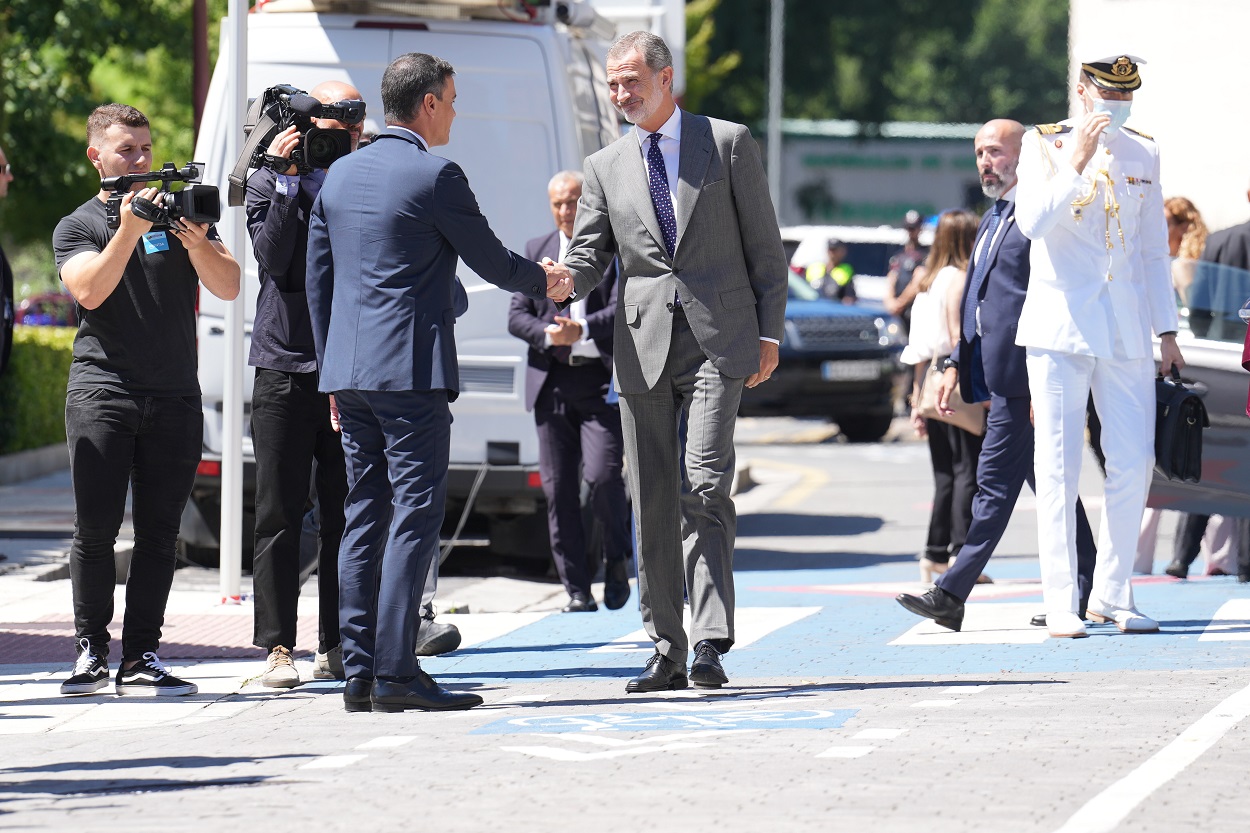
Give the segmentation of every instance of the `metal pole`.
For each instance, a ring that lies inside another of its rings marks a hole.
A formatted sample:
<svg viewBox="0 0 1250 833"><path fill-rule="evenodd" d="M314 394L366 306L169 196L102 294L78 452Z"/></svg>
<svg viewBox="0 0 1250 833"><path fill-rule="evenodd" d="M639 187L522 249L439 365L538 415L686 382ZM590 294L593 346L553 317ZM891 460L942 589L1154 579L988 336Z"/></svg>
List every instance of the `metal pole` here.
<svg viewBox="0 0 1250 833"><path fill-rule="evenodd" d="M775 212L780 216L781 204L781 125L783 101L784 21L785 0L771 0L769 67L769 101L767 131L767 172L770 194Z"/></svg>
<svg viewBox="0 0 1250 833"><path fill-rule="evenodd" d="M241 291L238 298L226 305L222 443L222 478L219 581L223 604L240 604L241 598L243 372L244 300L246 293ZM246 114L247 96L246 77L248 0L230 0L229 9L231 70L228 96L231 118L228 124L226 160L238 158L243 140L242 127ZM232 254L243 264L246 233L244 212L235 208L229 210L225 222L226 240Z"/></svg>

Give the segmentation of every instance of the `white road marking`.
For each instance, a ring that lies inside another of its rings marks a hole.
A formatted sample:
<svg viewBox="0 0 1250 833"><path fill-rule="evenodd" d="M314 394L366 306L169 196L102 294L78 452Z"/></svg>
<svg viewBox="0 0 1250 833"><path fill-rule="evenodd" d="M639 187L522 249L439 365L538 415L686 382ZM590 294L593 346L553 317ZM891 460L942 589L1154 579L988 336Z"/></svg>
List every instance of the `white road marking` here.
<svg viewBox="0 0 1250 833"><path fill-rule="evenodd" d="M1228 601L1219 608L1208 625L1199 638L1199 641L1250 641L1250 598L1242 598Z"/></svg>
<svg viewBox="0 0 1250 833"><path fill-rule="evenodd" d="M820 611L822 607L749 607L738 608L735 614L735 648L743 648L761 639L775 631L793 624ZM643 629L639 629L592 650L591 653L654 652L654 644ZM687 631L690 626L690 618L688 610L684 618Z"/></svg>
<svg viewBox="0 0 1250 833"><path fill-rule="evenodd" d="M505 751L515 752L531 756L566 762L595 760L657 753L669 751L701 748L711 745L702 743L676 742L657 746L642 746L590 752L583 752L555 747L500 747Z"/></svg>
<svg viewBox="0 0 1250 833"><path fill-rule="evenodd" d="M958 704L960 700L956 698L943 700L936 699L924 700L911 704L913 708L941 708L952 707Z"/></svg>
<svg viewBox="0 0 1250 833"><path fill-rule="evenodd" d="M364 742L354 748L359 750L364 749L393 748L402 746L416 739L416 736L383 736Z"/></svg>
<svg viewBox="0 0 1250 833"><path fill-rule="evenodd" d="M333 769L346 767L358 762L368 756L365 755L335 755L318 757L299 767L299 769Z"/></svg>
<svg viewBox="0 0 1250 833"><path fill-rule="evenodd" d="M499 638L509 633L537 622L552 613L547 612L507 613L445 614L439 615L439 621L445 624L454 624L460 630L462 637L460 650Z"/></svg>
<svg viewBox="0 0 1250 833"><path fill-rule="evenodd" d="M1030 618L1039 612L1039 603L993 603L989 604L970 604L966 606L962 630L958 632L948 630L927 619L921 619L905 633L888 644L892 646L945 646L961 644L1042 644L1049 638L1047 629L1030 625Z"/></svg>
<svg viewBox="0 0 1250 833"><path fill-rule="evenodd" d="M989 685L971 685L961 686L955 685L945 689L940 693L947 694L969 694L981 692L989 688Z"/></svg>
<svg viewBox="0 0 1250 833"><path fill-rule="evenodd" d="M905 729L883 728L869 728L861 731L852 736L852 739L863 740L886 740L896 738L900 736L906 731Z"/></svg>
<svg viewBox="0 0 1250 833"><path fill-rule="evenodd" d="M819 758L856 758L865 756L875 750L875 747L869 746L836 746L816 755Z"/></svg>
<svg viewBox="0 0 1250 833"><path fill-rule="evenodd" d="M1139 804L1181 772L1215 744L1231 729L1250 715L1250 685L1223 701L1139 766L1090 800L1059 829L1056 833L1108 833L1117 827Z"/></svg>
<svg viewBox="0 0 1250 833"><path fill-rule="evenodd" d="M520 695L514 695L503 698L498 702L502 703L525 703L542 702L548 700L551 694L522 694Z"/></svg>

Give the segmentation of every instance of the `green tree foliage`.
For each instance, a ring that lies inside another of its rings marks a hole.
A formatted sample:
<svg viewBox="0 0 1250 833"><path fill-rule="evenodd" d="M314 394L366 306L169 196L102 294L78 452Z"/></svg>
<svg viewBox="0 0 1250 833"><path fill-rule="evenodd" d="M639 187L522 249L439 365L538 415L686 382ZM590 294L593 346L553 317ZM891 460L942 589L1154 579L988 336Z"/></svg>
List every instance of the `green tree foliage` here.
<svg viewBox="0 0 1250 833"><path fill-rule="evenodd" d="M705 97L719 86L725 77L741 64L741 54L735 51L719 54L713 59L711 53L711 43L715 30L715 22L712 15L722 0L690 0L686 8L686 87L682 99L683 105L692 111L700 111Z"/></svg>
<svg viewBox="0 0 1250 833"><path fill-rule="evenodd" d="M1066 114L1068 4L1044 0L786 0L784 115L799 118L845 118L872 124L890 120L954 121L976 122L999 116L1030 122L1052 120ZM769 3L761 0L722 0L710 14L715 26L709 45L711 56L738 53L742 61L704 96L703 112L753 124L766 118Z"/></svg>

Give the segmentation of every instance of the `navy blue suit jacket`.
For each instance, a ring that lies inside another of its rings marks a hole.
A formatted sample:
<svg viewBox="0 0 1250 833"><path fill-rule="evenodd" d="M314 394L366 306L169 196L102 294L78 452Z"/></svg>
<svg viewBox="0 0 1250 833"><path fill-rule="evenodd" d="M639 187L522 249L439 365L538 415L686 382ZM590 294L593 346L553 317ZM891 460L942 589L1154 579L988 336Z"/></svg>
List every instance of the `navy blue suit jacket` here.
<svg viewBox="0 0 1250 833"><path fill-rule="evenodd" d="M466 303L456 273L458 256L486 282L539 299L547 295L544 269L506 249L491 230L459 165L430 153L408 131L390 128L369 145L335 162L314 205L309 230L307 290L322 391L425 391L445 389L453 401L460 391L453 322Z"/></svg>
<svg viewBox="0 0 1250 833"><path fill-rule="evenodd" d="M988 272L981 288L981 335L971 332L961 333L961 339L953 357L959 364L960 393L966 402L973 402L973 374L977 374L991 393L1006 397L1029 397L1029 390L1024 348L1015 344L1018 324L1030 277L1030 242L1019 229L1014 219L1015 201L1008 203L1002 221L1008 224L983 257L989 257ZM960 310L966 309L976 260L970 262ZM983 217L977 236L978 248L989 218L989 211ZM980 363L975 362L977 352L973 348L979 342Z"/></svg>
<svg viewBox="0 0 1250 833"><path fill-rule="evenodd" d="M529 343L525 393L526 409L531 412L547 377L552 360L551 349L545 345L545 326L552 323L560 310L554 302L547 299L534 300L521 293L515 293L510 304L508 325L509 333ZM615 258L604 274L604 278L586 298L586 321L590 338L596 345L605 368L611 373L617 292L618 262ZM537 261L544 257L557 259L559 252L559 230L546 236L529 240L525 253L527 258Z"/></svg>

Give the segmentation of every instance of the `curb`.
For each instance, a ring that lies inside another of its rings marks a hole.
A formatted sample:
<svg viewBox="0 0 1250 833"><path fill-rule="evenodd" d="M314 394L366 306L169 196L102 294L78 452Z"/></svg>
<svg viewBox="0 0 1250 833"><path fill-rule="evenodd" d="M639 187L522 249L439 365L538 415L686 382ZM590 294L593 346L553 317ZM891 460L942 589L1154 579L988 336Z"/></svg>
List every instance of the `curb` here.
<svg viewBox="0 0 1250 833"><path fill-rule="evenodd" d="M33 479L69 468L69 460L68 445L61 443L4 455L0 455L0 485L7 485Z"/></svg>
<svg viewBox="0 0 1250 833"><path fill-rule="evenodd" d="M731 497L748 490L758 484L751 476L751 464L749 460L743 460L737 462L733 480L731 484L730 493Z"/></svg>

